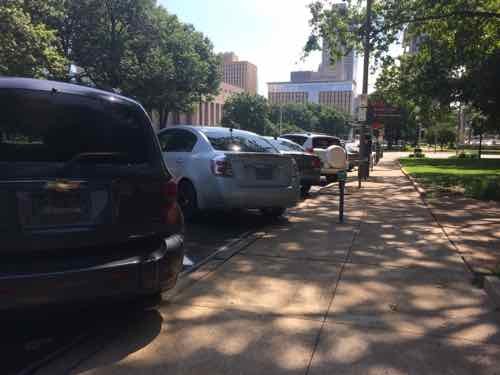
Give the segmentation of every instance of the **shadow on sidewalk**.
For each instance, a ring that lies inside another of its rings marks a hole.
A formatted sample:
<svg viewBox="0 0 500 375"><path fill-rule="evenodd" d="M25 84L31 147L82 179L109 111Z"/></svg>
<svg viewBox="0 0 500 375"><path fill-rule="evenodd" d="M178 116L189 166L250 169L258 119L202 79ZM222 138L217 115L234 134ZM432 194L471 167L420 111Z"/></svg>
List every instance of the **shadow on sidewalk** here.
<svg viewBox="0 0 500 375"><path fill-rule="evenodd" d="M336 204L329 196L318 196L290 214L288 225L278 227L248 250L204 275L198 282L161 306L161 319L153 315L140 317L122 328L121 336L100 353L84 363L74 373L88 372L100 374L341 374L389 373L400 374L494 374L500 367L500 326L498 314L488 303L483 292L470 284L458 257L409 183L395 173L390 164L383 164L363 190L354 193L348 205L351 215L346 226L352 233L350 245L344 249L344 257L310 256L315 248L341 249L335 239L341 228L334 219ZM278 247L282 242L288 242L286 247Z"/></svg>

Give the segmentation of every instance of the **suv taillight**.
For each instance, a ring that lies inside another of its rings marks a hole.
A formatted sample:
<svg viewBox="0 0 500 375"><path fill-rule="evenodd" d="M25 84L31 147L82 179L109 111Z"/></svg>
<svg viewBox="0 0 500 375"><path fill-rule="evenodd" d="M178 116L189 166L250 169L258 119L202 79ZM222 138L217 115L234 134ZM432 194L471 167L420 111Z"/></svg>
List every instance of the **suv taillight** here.
<svg viewBox="0 0 500 375"><path fill-rule="evenodd" d="M224 156L217 156L212 160L211 165L213 174L217 176L226 177L232 177L233 175L233 171L231 162Z"/></svg>
<svg viewBox="0 0 500 375"><path fill-rule="evenodd" d="M321 161L318 157L314 157L313 159L312 157L312 167L315 169L320 169L321 167Z"/></svg>
<svg viewBox="0 0 500 375"><path fill-rule="evenodd" d="M182 222L182 218L177 203L178 191L178 187L176 182L172 180L167 182L163 186L162 190L163 200L163 215L165 224L172 226L176 225L180 225Z"/></svg>
<svg viewBox="0 0 500 375"><path fill-rule="evenodd" d="M163 187L163 196L165 200L166 205L171 205L177 201L177 197L178 191L177 183L175 181L171 180L171 181L166 182Z"/></svg>
<svg viewBox="0 0 500 375"><path fill-rule="evenodd" d="M310 147L312 148L306 148L306 150L305 150L307 153L314 154L314 148Z"/></svg>

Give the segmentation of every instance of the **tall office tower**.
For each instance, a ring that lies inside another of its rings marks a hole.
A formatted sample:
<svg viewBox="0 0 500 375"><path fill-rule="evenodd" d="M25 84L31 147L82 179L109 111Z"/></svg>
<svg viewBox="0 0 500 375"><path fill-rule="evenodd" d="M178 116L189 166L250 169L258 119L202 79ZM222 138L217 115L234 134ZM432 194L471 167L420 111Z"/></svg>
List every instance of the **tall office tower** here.
<svg viewBox="0 0 500 375"><path fill-rule="evenodd" d="M233 52L227 52L222 54L222 79L225 83L242 88L248 93L255 94L257 93L257 66L247 61L239 61L238 57Z"/></svg>

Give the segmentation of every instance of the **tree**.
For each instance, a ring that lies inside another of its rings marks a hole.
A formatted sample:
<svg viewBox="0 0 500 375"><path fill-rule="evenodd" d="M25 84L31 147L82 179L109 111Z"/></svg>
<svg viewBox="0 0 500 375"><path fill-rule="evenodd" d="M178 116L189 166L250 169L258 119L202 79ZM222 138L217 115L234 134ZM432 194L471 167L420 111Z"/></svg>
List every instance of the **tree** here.
<svg viewBox="0 0 500 375"><path fill-rule="evenodd" d="M316 111L316 115L318 120L317 124L312 129L317 132L324 133L341 137L345 138L349 135L350 127L347 122L345 115L333 108L328 106L318 105L313 105Z"/></svg>
<svg viewBox="0 0 500 375"><path fill-rule="evenodd" d="M456 117L457 119L456 113L450 112L447 117L443 119L443 122L439 122L434 124L426 129L425 138L428 144L440 145L442 151L446 145L452 146L456 142L457 138L456 129Z"/></svg>
<svg viewBox="0 0 500 375"><path fill-rule="evenodd" d="M42 78L61 78L67 76L68 62L64 56L63 49L57 34L56 30L52 29L40 21L30 13L30 9L26 6L27 2L20 0L0 0L0 75ZM48 14L52 9L47 5L39 9L39 14ZM42 2L34 1L40 6Z"/></svg>
<svg viewBox="0 0 500 375"><path fill-rule="evenodd" d="M406 35L419 40L418 53L406 56L399 62L405 81L401 83L412 90L418 98L427 97L444 105L459 102L468 103L482 109L484 114L489 117L498 115L498 108L493 104L498 102L498 90L494 89L494 83L498 81L498 71L497 66L500 43L500 14L498 10L498 0L451 0L446 2L430 0L386 0L374 1L370 40L370 48L375 58L375 63L395 64L388 54L390 46L397 41L400 34L405 31ZM352 47L361 50L365 29L365 15L364 0L347 1L347 9L330 6L328 1L316 1L311 6L311 18L312 31L305 49L306 54L320 48L320 40L325 40L331 48L333 61ZM487 70L489 74L481 75L483 69Z"/></svg>
<svg viewBox="0 0 500 375"><path fill-rule="evenodd" d="M73 20L72 25L69 55L73 63L82 69L79 79L87 79L99 88L110 90L121 90L126 85L130 68L130 61L136 57L137 49L144 45L137 43L147 31L151 29L151 14L154 8L154 1L147 0L69 0L67 9L69 18Z"/></svg>
<svg viewBox="0 0 500 375"><path fill-rule="evenodd" d="M270 118L273 123L277 124L281 121L303 131L312 132L318 132L345 137L348 135L350 129L347 120L346 116L332 107L311 103L305 104L286 104L281 106L277 105L271 106L270 113Z"/></svg>
<svg viewBox="0 0 500 375"><path fill-rule="evenodd" d="M268 117L269 113L269 107L267 101L263 96L244 93L239 93L232 96L225 102L223 110L224 114L222 121L222 125L228 127L233 127L254 132L258 134L265 135L270 126Z"/></svg>
<svg viewBox="0 0 500 375"><path fill-rule="evenodd" d="M132 96L139 98L148 110L157 109L160 115L160 128L165 126L169 113L174 112L191 112L193 103L198 103L202 100L207 100L218 92L220 81L219 67L221 62L214 52L212 43L200 33L195 31L191 25L182 24L177 17L168 13L164 8L159 7L154 10L152 17L151 30L141 35L140 39L136 39L132 54L125 61L128 78L124 85L124 92Z"/></svg>
<svg viewBox="0 0 500 375"><path fill-rule="evenodd" d="M469 110L468 116L469 118L471 127L475 135L479 135L479 142L478 157L481 158L482 154L482 147L483 137L487 132L498 133L498 124L491 118L486 116L478 110Z"/></svg>
<svg viewBox="0 0 500 375"><path fill-rule="evenodd" d="M164 8L156 6L152 0L88 0L78 1L74 0L70 10L70 17L77 18L71 24L72 35L71 42L71 56L76 65L83 69L80 79L87 77L96 86L110 90L115 90L139 100L150 112L154 109L158 110L160 117L160 129L165 126L169 113L174 111L185 112L191 111L192 105L217 93L220 81L219 72L220 61L213 51L213 46L209 40L191 26L181 23L176 16L169 14Z"/></svg>

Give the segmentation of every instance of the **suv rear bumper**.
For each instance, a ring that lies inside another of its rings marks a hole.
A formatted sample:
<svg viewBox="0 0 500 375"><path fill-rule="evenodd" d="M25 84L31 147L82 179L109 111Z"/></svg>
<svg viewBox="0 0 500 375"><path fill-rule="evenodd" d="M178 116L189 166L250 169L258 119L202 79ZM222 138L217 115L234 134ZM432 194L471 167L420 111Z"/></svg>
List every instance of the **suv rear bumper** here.
<svg viewBox="0 0 500 375"><path fill-rule="evenodd" d="M23 273L15 269L11 272L0 272L0 311L15 310L44 305L61 304L111 298L124 299L156 294L169 289L173 287L182 268L183 256L183 237L179 235L174 235L165 239L159 247L144 254L138 249L139 255L126 257L108 262L95 263L80 269L77 265L55 272L45 272L39 269L35 272ZM67 263L75 263L73 259Z"/></svg>

